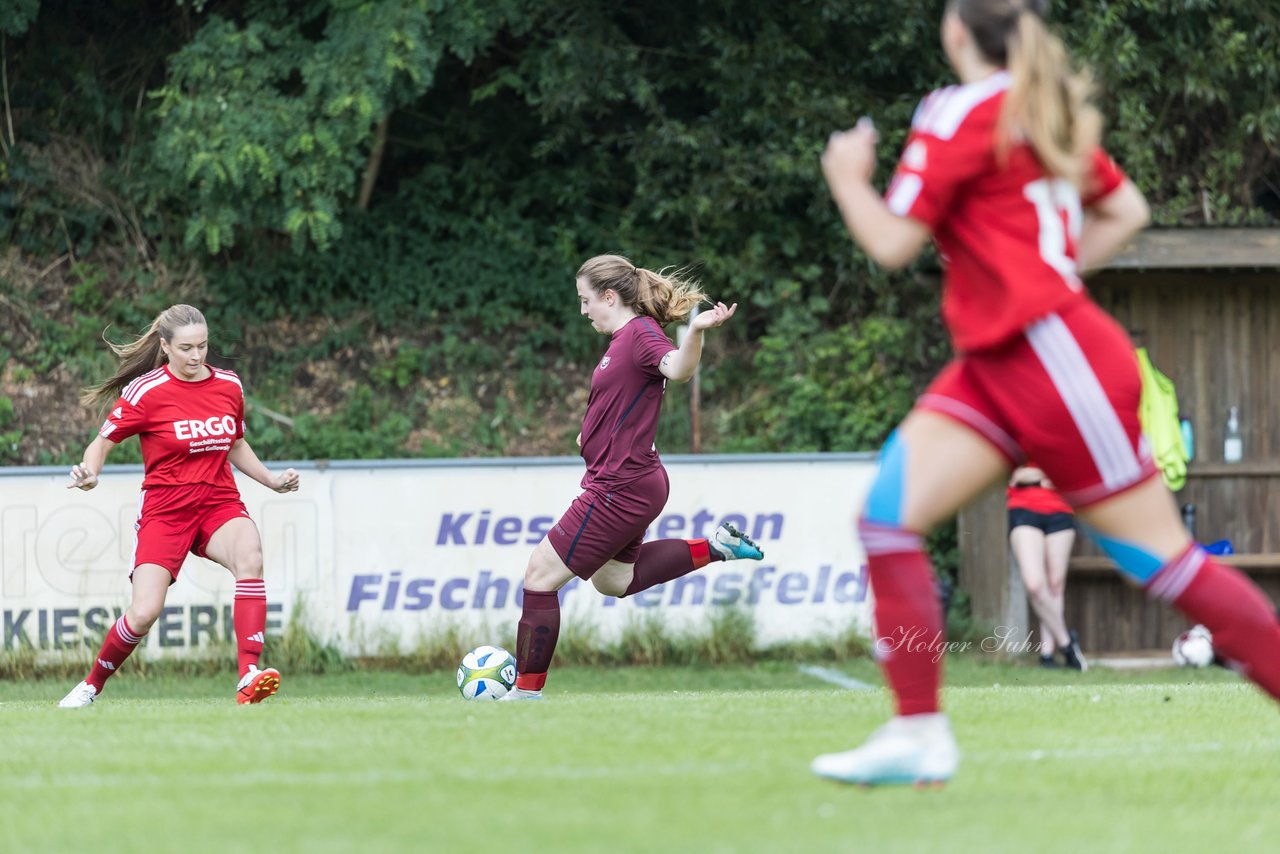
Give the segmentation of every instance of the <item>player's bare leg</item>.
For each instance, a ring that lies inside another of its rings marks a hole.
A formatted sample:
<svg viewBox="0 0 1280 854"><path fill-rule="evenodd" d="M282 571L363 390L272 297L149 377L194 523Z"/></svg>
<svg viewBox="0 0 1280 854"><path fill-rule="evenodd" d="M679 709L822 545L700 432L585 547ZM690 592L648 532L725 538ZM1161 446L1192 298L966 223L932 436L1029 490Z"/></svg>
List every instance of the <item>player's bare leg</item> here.
<svg viewBox="0 0 1280 854"><path fill-rule="evenodd" d="M810 767L815 774L839 781L858 784L943 783L957 770L959 754L950 726L939 706L942 654L936 643L944 640L944 617L936 591L932 566L923 549L923 534L958 511L989 486L1008 476L1009 462L979 434L956 421L936 413L914 410L882 450L879 470L859 526L868 557L870 579L875 598L875 651L896 701L897 715L857 749L818 756Z"/></svg>
<svg viewBox="0 0 1280 854"><path fill-rule="evenodd" d="M1280 628L1272 603L1249 579L1232 567L1217 562L1192 540L1181 521L1175 500L1157 475L1129 490L1082 510L1080 514L1104 549L1126 576L1141 584L1148 595L1169 602L1193 622L1206 626L1213 635L1215 651L1276 700L1280 698Z"/></svg>
<svg viewBox="0 0 1280 854"><path fill-rule="evenodd" d="M131 576L132 590L131 604L124 614L108 629L93 666L85 680L73 688L57 705L61 708L84 708L90 706L100 694L107 679L114 675L141 641L162 611L172 577L166 569L155 564L142 564L135 568Z"/></svg>
<svg viewBox="0 0 1280 854"><path fill-rule="evenodd" d="M205 550L206 556L227 568L236 580L233 610L233 627L237 643L238 677L235 696L237 704L256 704L276 693L281 685L281 674L274 668L259 669L260 659L265 643L267 605L260 535L255 524L248 517L239 517L230 520L217 529L210 538Z"/></svg>

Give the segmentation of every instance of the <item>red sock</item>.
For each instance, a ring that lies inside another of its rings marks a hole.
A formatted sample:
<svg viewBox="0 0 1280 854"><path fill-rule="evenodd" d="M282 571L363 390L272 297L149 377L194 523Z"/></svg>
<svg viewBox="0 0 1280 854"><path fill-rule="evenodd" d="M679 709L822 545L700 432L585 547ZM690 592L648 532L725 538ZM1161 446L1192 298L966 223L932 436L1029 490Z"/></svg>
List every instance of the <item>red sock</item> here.
<svg viewBox="0 0 1280 854"><path fill-rule="evenodd" d="M1169 601L1191 620L1208 628L1212 634L1214 651L1274 698L1280 700L1280 622L1272 605L1261 591L1238 570L1215 562L1198 546L1194 544L1163 567L1145 587L1148 595Z"/></svg>
<svg viewBox="0 0 1280 854"><path fill-rule="evenodd" d="M559 599L556 592L538 592L525 589L524 593L522 614L517 629L517 672L516 687L527 690L541 690L544 685L558 638L560 619Z"/></svg>
<svg viewBox="0 0 1280 854"><path fill-rule="evenodd" d="M267 605L264 580L259 578L236 580L233 613L233 625L236 638L239 674L242 678L249 670L250 665L257 666L264 646Z"/></svg>
<svg viewBox="0 0 1280 854"><path fill-rule="evenodd" d="M721 556L713 554L706 539L689 540L675 539L665 539L642 544L633 571L633 579L623 596L629 596L690 573L714 560L723 560Z"/></svg>
<svg viewBox="0 0 1280 854"><path fill-rule="evenodd" d="M863 520L858 527L868 557L870 585L875 599L873 640L876 654L888 683L894 694L899 716L938 712L942 664L942 644L945 640L942 609L936 590L933 568L923 549L921 536L912 532Z"/></svg>
<svg viewBox="0 0 1280 854"><path fill-rule="evenodd" d="M100 694L106 680L114 674L136 647L145 635L138 635L131 630L124 616L121 616L107 632L95 662L85 681L97 689Z"/></svg>

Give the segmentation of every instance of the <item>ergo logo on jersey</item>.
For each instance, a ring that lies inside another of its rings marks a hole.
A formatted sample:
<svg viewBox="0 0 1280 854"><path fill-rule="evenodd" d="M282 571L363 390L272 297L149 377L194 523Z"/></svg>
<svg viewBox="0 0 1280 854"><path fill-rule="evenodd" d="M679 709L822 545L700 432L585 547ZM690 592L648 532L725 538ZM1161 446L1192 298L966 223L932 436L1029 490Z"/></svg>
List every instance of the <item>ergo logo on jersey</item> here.
<svg viewBox="0 0 1280 854"><path fill-rule="evenodd" d="M224 435L234 435L236 431L236 420L231 414L220 417L212 417L204 421L196 420L183 420L173 422L175 437L180 439L205 438Z"/></svg>

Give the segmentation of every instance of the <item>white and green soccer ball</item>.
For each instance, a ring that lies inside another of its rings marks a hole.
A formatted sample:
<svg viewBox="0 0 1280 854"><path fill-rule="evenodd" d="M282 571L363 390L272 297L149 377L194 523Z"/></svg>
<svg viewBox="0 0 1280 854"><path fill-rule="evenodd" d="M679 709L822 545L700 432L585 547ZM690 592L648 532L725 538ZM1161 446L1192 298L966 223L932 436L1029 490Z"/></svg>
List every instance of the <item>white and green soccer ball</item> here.
<svg viewBox="0 0 1280 854"><path fill-rule="evenodd" d="M485 645L468 652L457 669L457 685L463 697L469 700L499 700L514 687L516 675L516 660L507 650L495 646Z"/></svg>

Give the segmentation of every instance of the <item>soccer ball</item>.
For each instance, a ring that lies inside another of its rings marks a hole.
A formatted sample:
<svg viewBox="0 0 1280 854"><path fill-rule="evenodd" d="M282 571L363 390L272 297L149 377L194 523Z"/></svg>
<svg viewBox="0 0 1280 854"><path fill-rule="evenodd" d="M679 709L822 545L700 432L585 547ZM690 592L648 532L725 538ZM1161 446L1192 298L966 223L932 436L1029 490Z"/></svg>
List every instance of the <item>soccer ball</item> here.
<svg viewBox="0 0 1280 854"><path fill-rule="evenodd" d="M1203 625L1196 625L1180 634L1172 644L1172 654L1176 664L1186 667L1206 667L1212 664L1215 656L1212 643L1212 636L1209 630Z"/></svg>
<svg viewBox="0 0 1280 854"><path fill-rule="evenodd" d="M516 676L516 661L508 651L499 647L485 645L468 652L457 669L457 685L463 697L469 700L499 700L513 688Z"/></svg>

